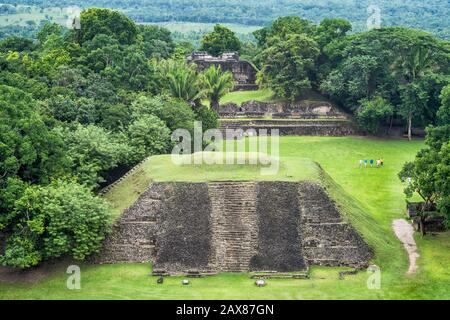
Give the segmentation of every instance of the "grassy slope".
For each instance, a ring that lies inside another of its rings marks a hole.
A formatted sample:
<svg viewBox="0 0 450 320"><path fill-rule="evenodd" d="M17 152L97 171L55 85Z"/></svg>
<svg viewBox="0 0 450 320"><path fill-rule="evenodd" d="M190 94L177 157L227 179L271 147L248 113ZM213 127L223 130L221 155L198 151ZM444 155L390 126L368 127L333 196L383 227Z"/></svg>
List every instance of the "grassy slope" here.
<svg viewBox="0 0 450 320"><path fill-rule="evenodd" d="M390 226L392 219L404 216L404 197L401 184L396 175L404 161L412 159L417 150L424 144L420 141L385 140L350 137L339 138L327 137L281 137L280 154L293 162L307 157L319 162L333 180L325 179L324 184L330 184L329 191L339 198L343 189L353 196L357 202L341 197L340 204L345 207L362 206L369 212L378 226L373 229L382 228L383 236L371 239L371 232L364 231L366 239L377 246L377 253L374 262L381 267L382 275L381 290L368 290L366 286L367 276L364 271L339 281L336 268L312 268L312 280L271 280L266 288L256 288L246 274L222 274L211 278L194 279L192 286L185 287L180 284L181 278L168 278L162 286L156 285L154 278L148 277L150 267L146 264L82 266L82 291L70 291L65 288L66 275L64 269L35 285L0 285L0 298L12 299L17 298L39 299L52 298L74 298L91 299L95 298L188 299L203 298L218 299L222 298L239 299L253 298L298 299L310 298L359 299L365 298L374 299L450 298L450 275L448 269L449 262L450 234L435 236L418 237L420 272L413 276L405 276L407 265L407 257L399 242L395 238ZM158 164L154 162L153 173L149 172L150 167L138 169L139 174L126 181L131 187L135 183L145 185L149 183L151 174L157 176L163 174L158 169ZM376 158L383 157L387 166L383 168L358 169L359 158ZM125 189L115 191L117 208L126 206L124 201L130 194ZM359 229L368 223L353 221ZM306 167L302 165L296 168Z"/></svg>

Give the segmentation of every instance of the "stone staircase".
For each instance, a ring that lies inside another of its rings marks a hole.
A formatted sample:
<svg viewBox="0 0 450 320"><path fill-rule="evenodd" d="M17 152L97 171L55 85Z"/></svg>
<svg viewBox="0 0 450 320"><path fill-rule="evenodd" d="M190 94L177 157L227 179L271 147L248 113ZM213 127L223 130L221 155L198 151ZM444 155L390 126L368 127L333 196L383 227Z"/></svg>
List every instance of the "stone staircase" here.
<svg viewBox="0 0 450 320"><path fill-rule="evenodd" d="M301 232L303 235L302 243L303 253L309 265L314 265L337 266L343 265L358 268L364 267L371 255L370 251L364 249L365 247L364 242L360 236L351 225L343 220L339 211L334 202L319 185L312 183L304 183L299 186L299 206L301 214Z"/></svg>
<svg viewBox="0 0 450 320"><path fill-rule="evenodd" d="M209 184L209 192L212 208L211 217L212 223L213 255L210 259L216 270L228 272L239 272L248 271L251 258L255 255L258 244L258 226L256 210L256 182L217 182Z"/></svg>

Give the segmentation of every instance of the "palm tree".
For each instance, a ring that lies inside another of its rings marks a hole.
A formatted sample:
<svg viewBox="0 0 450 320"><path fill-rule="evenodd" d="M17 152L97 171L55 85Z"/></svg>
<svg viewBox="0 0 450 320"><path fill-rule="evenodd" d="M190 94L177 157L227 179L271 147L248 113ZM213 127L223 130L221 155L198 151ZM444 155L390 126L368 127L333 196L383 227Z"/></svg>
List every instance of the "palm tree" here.
<svg viewBox="0 0 450 320"><path fill-rule="evenodd" d="M431 51L428 47L416 46L400 56L397 61L393 65L393 74L398 77L400 82L407 91L414 92L414 87L417 87L417 81L425 75L427 71L431 70L433 67L433 61ZM411 140L411 134L413 113L414 105L407 106L406 114L408 126L408 139ZM410 97L410 101L418 100L420 97Z"/></svg>
<svg viewBox="0 0 450 320"><path fill-rule="evenodd" d="M228 71L226 72L222 72L221 67L212 66L210 67L201 74L201 84L205 91L205 95L208 99L212 108L217 112L219 112L219 103L220 99L234 87L234 79L232 73Z"/></svg>
<svg viewBox="0 0 450 320"><path fill-rule="evenodd" d="M171 95L177 98L182 99L193 105L197 105L200 100L204 97L204 92L200 86L200 79L194 65L188 65L184 62L169 60L164 63L161 69L162 69L163 76L167 82L167 87Z"/></svg>
<svg viewBox="0 0 450 320"><path fill-rule="evenodd" d="M394 64L394 74L398 76L402 76L400 80L404 83L412 83L416 80L424 76L425 73L432 68L433 64L431 50L428 48L420 46L416 46L404 54L400 56L398 60Z"/></svg>

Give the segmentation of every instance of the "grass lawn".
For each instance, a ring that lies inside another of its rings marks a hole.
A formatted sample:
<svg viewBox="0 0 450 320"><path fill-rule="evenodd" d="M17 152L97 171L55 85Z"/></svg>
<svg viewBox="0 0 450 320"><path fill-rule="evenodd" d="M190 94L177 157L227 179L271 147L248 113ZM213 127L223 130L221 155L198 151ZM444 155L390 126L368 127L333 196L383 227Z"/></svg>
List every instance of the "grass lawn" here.
<svg viewBox="0 0 450 320"><path fill-rule="evenodd" d="M230 92L221 98L220 103L223 104L231 102L235 103L239 105L250 100L254 100L263 102L267 102L275 100L273 92L269 89L259 89L261 90L249 91L236 91Z"/></svg>
<svg viewBox="0 0 450 320"><path fill-rule="evenodd" d="M191 286L182 286L180 277L167 278L163 285L157 285L155 278L148 276L152 267L147 264L81 265L81 290L66 290L67 275L64 266L36 284L0 284L0 299L7 299L160 299L382 299L401 299L450 298L450 273L448 269L450 262L450 233L436 235L416 236L420 254L418 274L405 276L408 264L406 253L391 231L392 219L404 217L405 200L397 173L405 161L413 159L415 154L423 145L423 141L387 140L358 137L280 137L281 166L276 179L316 178L316 167L307 158L317 161L331 178L328 182L329 191L336 198L341 198L339 204L350 210L362 209L366 215L352 215L353 222L375 249L376 255L373 262L381 268L381 290L369 290L366 285L368 275L363 271L340 281L337 268L312 267L310 280L269 280L268 287L256 288L247 274L222 274L209 278L193 279ZM112 201L116 214L125 208L151 180L171 180L175 179L204 180L225 179L229 170L225 165L213 170L200 166L185 167L176 169L163 156L152 158L105 197ZM382 157L385 161L385 167L379 169L375 168L359 169L357 160ZM242 171L239 167L234 173L236 179L241 178L253 179L257 176L257 168Z"/></svg>
<svg viewBox="0 0 450 320"><path fill-rule="evenodd" d="M221 98L220 103L223 104L232 102L240 106L243 102L247 102L253 100L263 102L272 102L283 101L283 99L277 98L272 90L268 89L261 89L253 91L234 91L230 92ZM326 98L318 93L311 90L307 90L303 96L299 98L299 100L316 101L328 101Z"/></svg>

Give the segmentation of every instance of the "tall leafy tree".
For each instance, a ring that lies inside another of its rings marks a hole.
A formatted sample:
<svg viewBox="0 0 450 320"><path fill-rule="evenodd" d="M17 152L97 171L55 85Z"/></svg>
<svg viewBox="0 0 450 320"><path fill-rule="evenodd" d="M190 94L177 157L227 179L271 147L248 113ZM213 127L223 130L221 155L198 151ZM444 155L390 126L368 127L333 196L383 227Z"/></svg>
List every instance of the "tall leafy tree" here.
<svg viewBox="0 0 450 320"><path fill-rule="evenodd" d="M270 38L268 46L261 54L262 58L263 66L259 74L259 83L272 89L278 96L286 98L293 101L301 96L305 90L311 88L311 81L315 68L315 63L320 51L316 42L312 39L304 34L289 34L286 39L278 37Z"/></svg>
<svg viewBox="0 0 450 320"><path fill-rule="evenodd" d="M201 50L206 51L212 55L217 56L225 52L232 51L240 52L241 46L240 40L236 37L235 33L226 27L221 25L217 24L212 32L205 34L201 42Z"/></svg>
<svg viewBox="0 0 450 320"><path fill-rule="evenodd" d="M128 136L127 140L133 150L128 159L128 160L136 162L150 156L163 153L167 151L170 144L170 130L162 120L153 115L145 115L131 123L127 131Z"/></svg>
<svg viewBox="0 0 450 320"><path fill-rule="evenodd" d="M400 179L411 178L404 191L408 198L412 197L414 193L420 195L424 201L424 205L420 206L418 214L420 227L422 234L426 234L425 225L425 221L430 214L430 208L436 205L441 214L445 216L446 225L450 228L450 159L449 155L450 147L450 122L446 121L449 117L445 111L448 107L449 90L444 89L441 96L442 104L439 114L438 121L440 125L433 127L428 127L427 132L426 143L427 147L419 151L414 161L405 163L403 168L399 175Z"/></svg>
<svg viewBox="0 0 450 320"><path fill-rule="evenodd" d="M92 189L98 188L100 184L105 181L101 174L116 167L120 164L124 164L131 151L128 145L119 140L110 132L102 128L93 125L83 126L79 124L75 127L75 131L67 128L58 128L57 131L60 136L64 140L66 153L69 159L71 170L81 184L85 185Z"/></svg>
<svg viewBox="0 0 450 320"><path fill-rule="evenodd" d="M20 89L14 88L8 86L0 85L0 179L17 176L21 179L33 183L46 183L53 177L64 173L64 164L65 162L63 144L62 140L50 129L46 126L45 119L37 111L37 102Z"/></svg>
<svg viewBox="0 0 450 320"><path fill-rule="evenodd" d="M400 86L400 91L401 103L399 109L399 113L407 122L407 131L408 139L411 140L412 138L412 126L413 118L417 117L421 117L426 109L429 98L428 93L419 83L415 82L407 84Z"/></svg>
<svg viewBox="0 0 450 320"><path fill-rule="evenodd" d="M171 34L169 30L162 27L157 26L153 25L140 25L138 28L140 35L142 38L142 43L143 51L147 58L151 58L166 59L170 57L174 51L175 47L175 43L172 39Z"/></svg>
<svg viewBox="0 0 450 320"><path fill-rule="evenodd" d="M292 34L305 34L311 36L315 33L316 27L311 21L301 18L297 16L287 16L285 17L280 17L273 21L271 25L267 27L258 30L253 33L257 41L259 46L265 48L268 44L270 38L274 37L278 37L286 40L288 36Z"/></svg>
<svg viewBox="0 0 450 320"><path fill-rule="evenodd" d="M434 61L430 49L420 46L414 46L413 48L401 54L398 60L393 65L394 72L400 77L402 102L400 108L400 114L407 120L408 134L408 139L411 140L412 134L412 123L414 116L422 115L426 107L429 98L428 94L419 83L420 79L424 76L426 72L430 71L434 65Z"/></svg>
<svg viewBox="0 0 450 320"><path fill-rule="evenodd" d="M77 36L80 42L83 43L94 38L96 35L101 34L109 35L117 39L122 44L132 44L137 40L138 30L134 22L129 18L123 14L117 11L109 9L90 8L81 12L80 19L80 29L77 30Z"/></svg>
<svg viewBox="0 0 450 320"><path fill-rule="evenodd" d="M360 56L351 57L347 59L337 68L331 72L321 85L321 90L329 95L334 99L340 102L350 110L355 110L358 106L360 99L370 99L374 93L376 88L376 83L379 65L374 57L366 55L358 55Z"/></svg>

